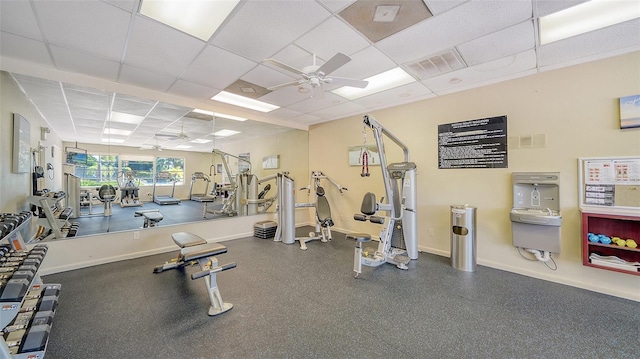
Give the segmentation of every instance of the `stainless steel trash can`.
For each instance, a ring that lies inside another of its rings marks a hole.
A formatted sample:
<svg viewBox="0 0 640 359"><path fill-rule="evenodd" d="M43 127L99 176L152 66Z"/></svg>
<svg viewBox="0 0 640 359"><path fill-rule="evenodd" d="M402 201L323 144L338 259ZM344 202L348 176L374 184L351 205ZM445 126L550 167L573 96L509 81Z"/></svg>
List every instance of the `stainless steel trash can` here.
<svg viewBox="0 0 640 359"><path fill-rule="evenodd" d="M462 271L472 272L476 270L476 255L477 251L476 236L476 207L472 207L467 205L451 205L451 266Z"/></svg>

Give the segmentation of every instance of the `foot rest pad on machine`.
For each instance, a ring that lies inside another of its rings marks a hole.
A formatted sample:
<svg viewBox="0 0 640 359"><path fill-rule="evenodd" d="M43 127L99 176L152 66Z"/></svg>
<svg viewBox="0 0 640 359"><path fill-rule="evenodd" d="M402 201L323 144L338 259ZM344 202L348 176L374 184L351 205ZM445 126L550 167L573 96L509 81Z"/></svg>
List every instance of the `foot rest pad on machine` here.
<svg viewBox="0 0 640 359"><path fill-rule="evenodd" d="M351 233L353 234L348 234L346 235L346 239L352 239L357 241L358 242L367 242L371 241L371 236L370 234L362 233Z"/></svg>

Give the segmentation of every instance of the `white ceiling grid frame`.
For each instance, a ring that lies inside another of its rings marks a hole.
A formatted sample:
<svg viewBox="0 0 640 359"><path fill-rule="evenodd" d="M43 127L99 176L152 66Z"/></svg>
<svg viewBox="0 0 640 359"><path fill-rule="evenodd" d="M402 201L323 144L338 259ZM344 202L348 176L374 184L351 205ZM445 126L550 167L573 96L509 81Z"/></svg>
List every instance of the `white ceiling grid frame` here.
<svg viewBox="0 0 640 359"><path fill-rule="evenodd" d="M475 66L459 70L455 74L455 78L460 79L461 82L451 83L452 74L448 73L422 81L426 86L439 95L450 93L461 88L468 89L486 85L503 81L507 78L512 79L530 74L529 70L536 71L536 57L535 50L531 50Z"/></svg>
<svg viewBox="0 0 640 359"><path fill-rule="evenodd" d="M54 66L50 55L46 47L43 42L22 37L1 31L0 36L0 47L4 56L8 55L11 57L18 59L25 59L28 61L50 67Z"/></svg>
<svg viewBox="0 0 640 359"><path fill-rule="evenodd" d="M175 77L169 76L144 69L124 64L122 64L120 74L120 82L146 88L154 89L155 91L166 92L175 81Z"/></svg>
<svg viewBox="0 0 640 359"><path fill-rule="evenodd" d="M390 97L403 99L395 103L403 104L434 97L436 96L432 91L423 84L419 82L414 82L408 84L360 98L352 101L361 105L371 110L377 110L389 107L386 100Z"/></svg>
<svg viewBox="0 0 640 359"><path fill-rule="evenodd" d="M71 49L88 52L113 61L120 61L124 49L130 21L131 13L103 2L95 0L84 0L82 1L36 1L32 2L36 10L43 31L47 36L46 40L52 44ZM85 15L92 14L91 18Z"/></svg>
<svg viewBox="0 0 640 359"><path fill-rule="evenodd" d="M183 80L205 86L223 89L232 83L238 78L257 65L257 63L237 55L215 46L208 45L183 73L180 77Z"/></svg>
<svg viewBox="0 0 640 359"><path fill-rule="evenodd" d="M0 1L0 30L9 33L43 42L43 39L36 19L34 15L29 1Z"/></svg>
<svg viewBox="0 0 640 359"><path fill-rule="evenodd" d="M562 40L540 46L539 51L539 66L542 71L557 68L559 65L566 66L577 61L584 62L584 58L595 60L600 58L602 53L607 53L607 56L611 56L611 52L617 49L624 50L620 53L626 53L640 50L640 19L636 19L625 22L602 29L596 32L590 32ZM631 49L627 46L630 42L635 43L631 47Z"/></svg>
<svg viewBox="0 0 640 359"><path fill-rule="evenodd" d="M201 101L207 101L216 94L222 90L220 89L208 86L205 86L191 82L180 79L178 79L170 88L167 92L170 94L172 94Z"/></svg>
<svg viewBox="0 0 640 359"><path fill-rule="evenodd" d="M270 1L250 1L243 3L240 11L224 25L224 31L214 34L211 43L257 62L274 55L274 49L281 49L291 42L295 40L299 33L310 30L332 15L323 6L314 1L302 1L272 0ZM255 29L264 29L256 33Z"/></svg>
<svg viewBox="0 0 640 359"><path fill-rule="evenodd" d="M363 36L342 21L335 17L330 18L295 41L295 44L311 53L315 53L318 56L327 60L331 58L338 53L342 53L348 55L355 53L369 46L370 42ZM311 61L308 65L312 65Z"/></svg>
<svg viewBox="0 0 640 359"><path fill-rule="evenodd" d="M468 66L472 66L487 62L535 48L535 36L533 23L532 19L524 22L473 40L456 46Z"/></svg>
<svg viewBox="0 0 640 359"><path fill-rule="evenodd" d="M331 12L336 13L347 7L356 1L357 0L318 0L318 2L322 4L330 10Z"/></svg>
<svg viewBox="0 0 640 359"><path fill-rule="evenodd" d="M457 45L486 35L512 25L518 24L532 17L532 1L496 1L476 0L467 2L441 14L430 18L378 42L376 46L394 61L399 64L417 60L427 55L434 54L453 47ZM406 44L420 44L420 46L406 46Z"/></svg>
<svg viewBox="0 0 640 359"><path fill-rule="evenodd" d="M201 51L207 44L201 40L156 21L138 14L135 19L128 41L124 63L174 77L178 77Z"/></svg>
<svg viewBox="0 0 640 359"><path fill-rule="evenodd" d="M112 81L117 81L120 63L115 61L104 59L85 52L79 52L74 50L68 49L54 45L49 45L49 48L58 68L64 70L85 74L90 76L103 78Z"/></svg>

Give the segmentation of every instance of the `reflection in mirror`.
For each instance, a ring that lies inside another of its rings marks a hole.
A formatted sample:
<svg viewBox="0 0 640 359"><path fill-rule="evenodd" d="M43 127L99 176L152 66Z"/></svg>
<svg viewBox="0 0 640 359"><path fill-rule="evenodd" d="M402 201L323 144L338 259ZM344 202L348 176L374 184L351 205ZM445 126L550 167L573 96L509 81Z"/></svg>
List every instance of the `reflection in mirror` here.
<svg viewBox="0 0 640 359"><path fill-rule="evenodd" d="M274 202L278 192L274 179L277 172L289 172L290 176L305 179L308 175L308 140L306 131L225 115L119 93L11 74L62 140L62 155L58 157L64 173L52 190L64 190L67 194L63 206L71 208L72 214L67 221L67 227L80 236L145 228L263 213L276 212ZM278 166L272 165L276 157ZM55 99L64 99L56 104Z"/></svg>

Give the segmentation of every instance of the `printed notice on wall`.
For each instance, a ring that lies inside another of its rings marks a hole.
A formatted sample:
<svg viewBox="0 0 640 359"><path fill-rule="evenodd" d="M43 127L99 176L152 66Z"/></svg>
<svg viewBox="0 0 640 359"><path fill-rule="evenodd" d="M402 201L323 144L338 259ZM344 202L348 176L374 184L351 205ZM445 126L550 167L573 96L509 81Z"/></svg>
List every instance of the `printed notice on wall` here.
<svg viewBox="0 0 640 359"><path fill-rule="evenodd" d="M440 125L438 127L438 141L439 169L464 168L508 168L507 141L507 115L498 117L486 118Z"/></svg>
<svg viewBox="0 0 640 359"><path fill-rule="evenodd" d="M582 162L581 174L583 182L583 194L582 203L589 205L623 207L640 207L640 158L610 158L608 159L583 159Z"/></svg>

